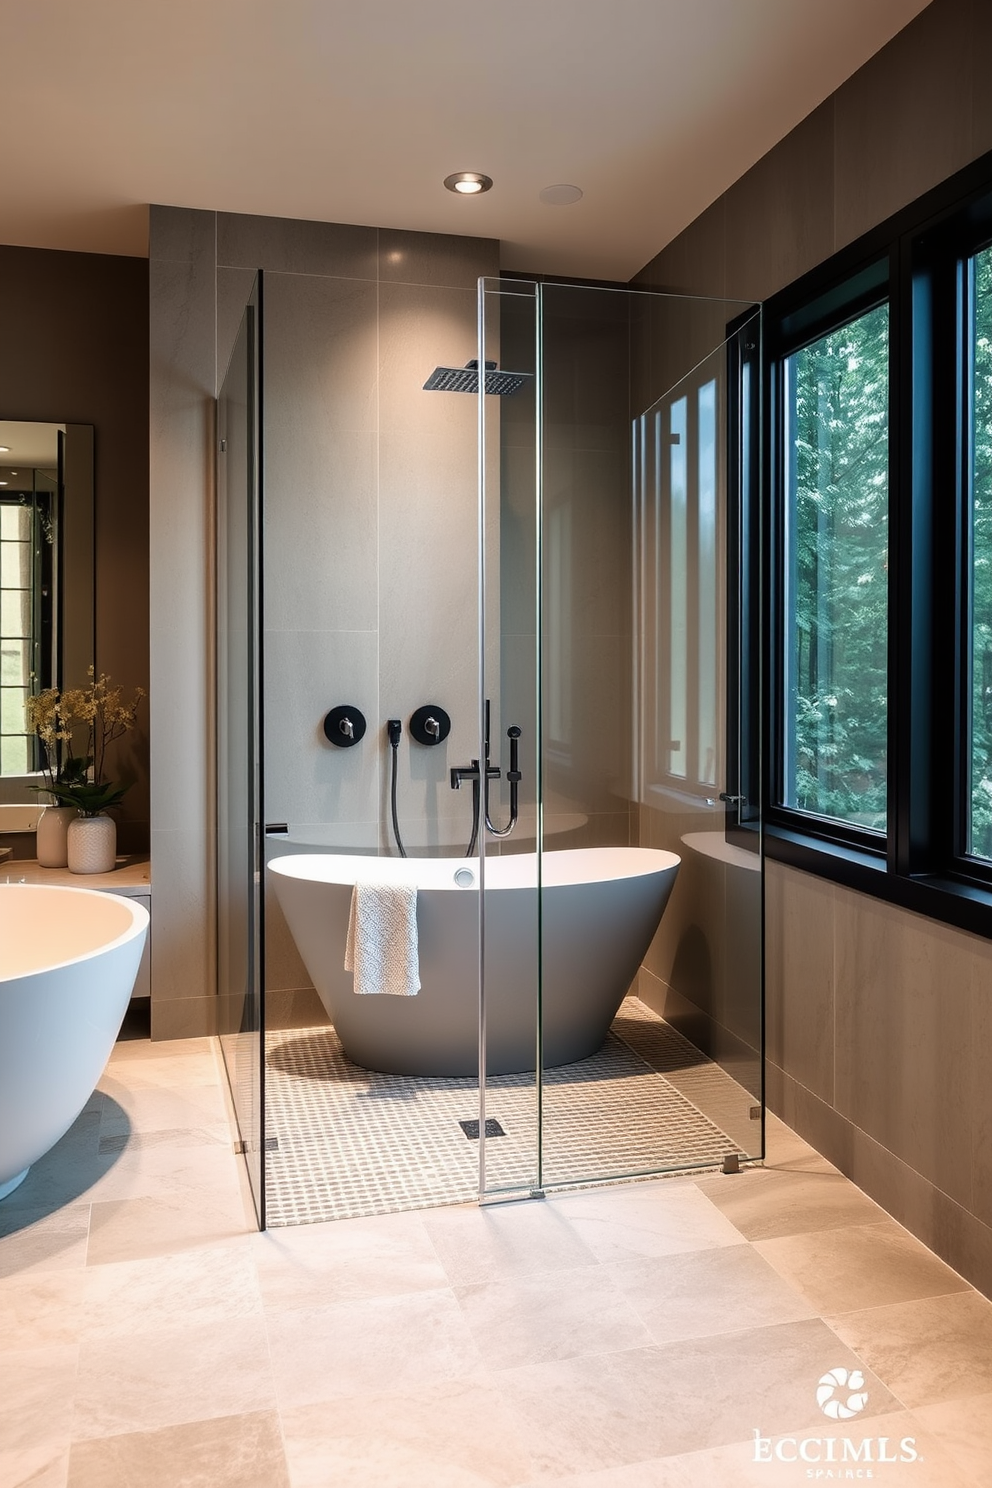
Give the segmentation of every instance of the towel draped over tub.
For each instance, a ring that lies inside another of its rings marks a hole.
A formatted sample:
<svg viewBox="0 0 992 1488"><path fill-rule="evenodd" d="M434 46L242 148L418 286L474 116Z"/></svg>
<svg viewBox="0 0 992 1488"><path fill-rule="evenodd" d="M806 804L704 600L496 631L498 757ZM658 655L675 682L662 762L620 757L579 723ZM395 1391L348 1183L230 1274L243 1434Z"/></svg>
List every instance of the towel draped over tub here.
<svg viewBox="0 0 992 1488"><path fill-rule="evenodd" d="M416 886L356 881L352 894L344 965L344 969L354 973L354 993L412 996L420 990Z"/></svg>

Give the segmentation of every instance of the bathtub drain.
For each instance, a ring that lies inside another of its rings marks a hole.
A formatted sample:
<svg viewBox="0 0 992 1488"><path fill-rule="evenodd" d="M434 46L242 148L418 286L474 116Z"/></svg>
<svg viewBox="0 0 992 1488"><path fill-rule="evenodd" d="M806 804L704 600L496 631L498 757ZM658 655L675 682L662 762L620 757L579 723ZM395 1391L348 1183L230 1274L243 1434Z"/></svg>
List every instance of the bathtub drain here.
<svg viewBox="0 0 992 1488"><path fill-rule="evenodd" d="M463 1120L458 1123L468 1140L479 1140L479 1120ZM506 1136L505 1131L497 1120L488 1117L485 1124L485 1134L487 1138Z"/></svg>

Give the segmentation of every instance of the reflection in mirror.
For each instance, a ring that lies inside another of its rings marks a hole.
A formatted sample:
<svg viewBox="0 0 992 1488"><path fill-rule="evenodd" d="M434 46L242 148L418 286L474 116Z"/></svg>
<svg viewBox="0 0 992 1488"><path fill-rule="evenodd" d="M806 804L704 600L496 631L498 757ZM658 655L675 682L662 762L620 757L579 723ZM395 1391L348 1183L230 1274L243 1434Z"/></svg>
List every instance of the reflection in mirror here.
<svg viewBox="0 0 992 1488"><path fill-rule="evenodd" d="M23 777L39 769L36 740L27 730L23 705L28 696L45 688L82 685L94 656L93 429L87 425L0 421L0 777Z"/></svg>

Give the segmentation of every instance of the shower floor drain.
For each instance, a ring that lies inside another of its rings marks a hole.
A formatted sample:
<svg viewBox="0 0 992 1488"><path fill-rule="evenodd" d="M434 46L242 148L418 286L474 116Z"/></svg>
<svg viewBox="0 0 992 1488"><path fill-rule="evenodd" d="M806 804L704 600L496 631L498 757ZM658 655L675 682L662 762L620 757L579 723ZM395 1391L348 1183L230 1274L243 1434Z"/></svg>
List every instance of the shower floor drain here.
<svg viewBox="0 0 992 1488"><path fill-rule="evenodd" d="M479 1122L477 1118L470 1120L459 1120L459 1125L468 1140L479 1140ZM492 1118L488 1118L485 1123L485 1134L487 1138L496 1137L504 1137L506 1133L498 1121Z"/></svg>

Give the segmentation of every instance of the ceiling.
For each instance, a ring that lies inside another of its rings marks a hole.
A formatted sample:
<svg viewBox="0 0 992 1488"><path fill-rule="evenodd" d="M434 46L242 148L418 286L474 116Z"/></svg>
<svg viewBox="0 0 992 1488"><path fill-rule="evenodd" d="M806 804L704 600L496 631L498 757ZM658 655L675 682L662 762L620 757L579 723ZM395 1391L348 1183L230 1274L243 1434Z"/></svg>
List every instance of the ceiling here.
<svg viewBox="0 0 992 1488"><path fill-rule="evenodd" d="M504 268L627 279L925 6L921 0L549 0L119 0L0 0L4 66L0 106L0 242L130 255L147 252L147 202L501 238ZM461 199L442 189L442 178L458 169L485 172L496 182L485 196ZM545 206L537 193L552 184L578 184L585 196L571 206Z"/></svg>

